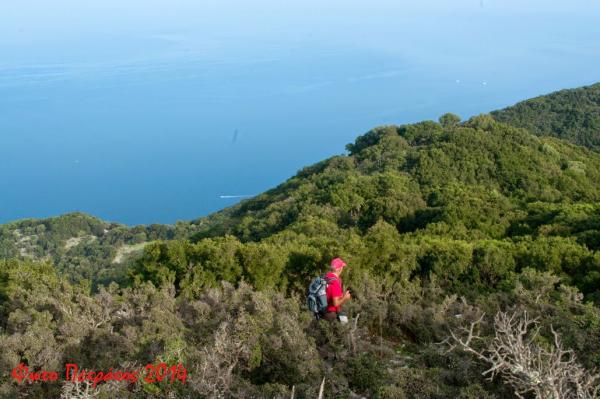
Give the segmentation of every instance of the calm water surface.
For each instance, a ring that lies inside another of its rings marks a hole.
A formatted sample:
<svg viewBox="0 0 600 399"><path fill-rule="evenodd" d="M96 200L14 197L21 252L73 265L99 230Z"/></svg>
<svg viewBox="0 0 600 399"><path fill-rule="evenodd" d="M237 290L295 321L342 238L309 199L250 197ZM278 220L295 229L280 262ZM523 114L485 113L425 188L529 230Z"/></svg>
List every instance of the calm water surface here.
<svg viewBox="0 0 600 399"><path fill-rule="evenodd" d="M434 119L448 110L466 117L509 105L522 99L560 89L600 82L600 6L591 1L468 0L446 1L331 1L273 2L165 0L126 1L23 0L0 5L0 223L27 217L44 217L77 210L128 224L166 223L199 217L235 203L238 195L255 195L282 182L304 166L344 151L344 145L374 126Z"/></svg>

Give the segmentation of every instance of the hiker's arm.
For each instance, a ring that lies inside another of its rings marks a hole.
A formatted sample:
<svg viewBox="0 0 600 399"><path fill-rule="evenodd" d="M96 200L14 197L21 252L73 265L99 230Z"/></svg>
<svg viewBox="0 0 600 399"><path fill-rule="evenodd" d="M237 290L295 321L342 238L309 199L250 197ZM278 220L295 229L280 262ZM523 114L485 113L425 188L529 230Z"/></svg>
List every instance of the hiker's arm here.
<svg viewBox="0 0 600 399"><path fill-rule="evenodd" d="M332 299L334 307L335 306L340 306L347 301L351 299L351 295L349 291L346 291L345 295L337 297L333 297Z"/></svg>

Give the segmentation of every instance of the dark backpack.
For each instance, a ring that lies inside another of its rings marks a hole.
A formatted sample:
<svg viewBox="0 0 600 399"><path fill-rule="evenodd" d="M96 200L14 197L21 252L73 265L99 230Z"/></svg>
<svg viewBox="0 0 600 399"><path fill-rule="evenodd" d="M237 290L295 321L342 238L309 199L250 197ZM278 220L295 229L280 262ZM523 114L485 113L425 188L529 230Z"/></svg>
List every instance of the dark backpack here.
<svg viewBox="0 0 600 399"><path fill-rule="evenodd" d="M326 310L328 305L327 300L326 290L329 283L336 280L336 278L332 277L327 278L323 276L318 276L313 279L308 288L307 299L307 304L308 310L312 312L317 320L326 312Z"/></svg>

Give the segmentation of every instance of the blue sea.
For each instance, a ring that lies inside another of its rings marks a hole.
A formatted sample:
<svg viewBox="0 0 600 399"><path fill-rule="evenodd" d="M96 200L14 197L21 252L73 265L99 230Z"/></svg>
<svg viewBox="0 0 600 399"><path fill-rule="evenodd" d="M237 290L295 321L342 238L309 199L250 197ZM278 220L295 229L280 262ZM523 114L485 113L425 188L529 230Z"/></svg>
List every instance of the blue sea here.
<svg viewBox="0 0 600 399"><path fill-rule="evenodd" d="M600 4L591 0L549 1L512 0L400 1L306 1L92 0L24 0L0 2L0 223L22 218L51 216L73 211L87 212L107 220L130 224L169 223L201 217L280 184L306 165L344 152L345 145L374 126L434 119L449 111L466 118L556 90L600 82Z"/></svg>

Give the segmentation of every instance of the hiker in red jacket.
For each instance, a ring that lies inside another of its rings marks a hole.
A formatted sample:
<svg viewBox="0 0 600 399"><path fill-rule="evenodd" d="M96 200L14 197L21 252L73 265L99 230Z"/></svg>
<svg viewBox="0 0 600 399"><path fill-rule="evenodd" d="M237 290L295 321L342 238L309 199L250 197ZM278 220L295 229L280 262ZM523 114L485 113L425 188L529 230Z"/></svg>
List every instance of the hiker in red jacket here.
<svg viewBox="0 0 600 399"><path fill-rule="evenodd" d="M343 292L343 284L340 276L346 264L341 258L336 258L331 261L330 269L331 268L330 272L325 275L325 279L327 279L328 283L326 291L327 301L328 305L325 313L322 318L329 321L337 320L340 313L342 304L351 299L351 295L349 290ZM344 319L347 321L345 314L340 320Z"/></svg>

